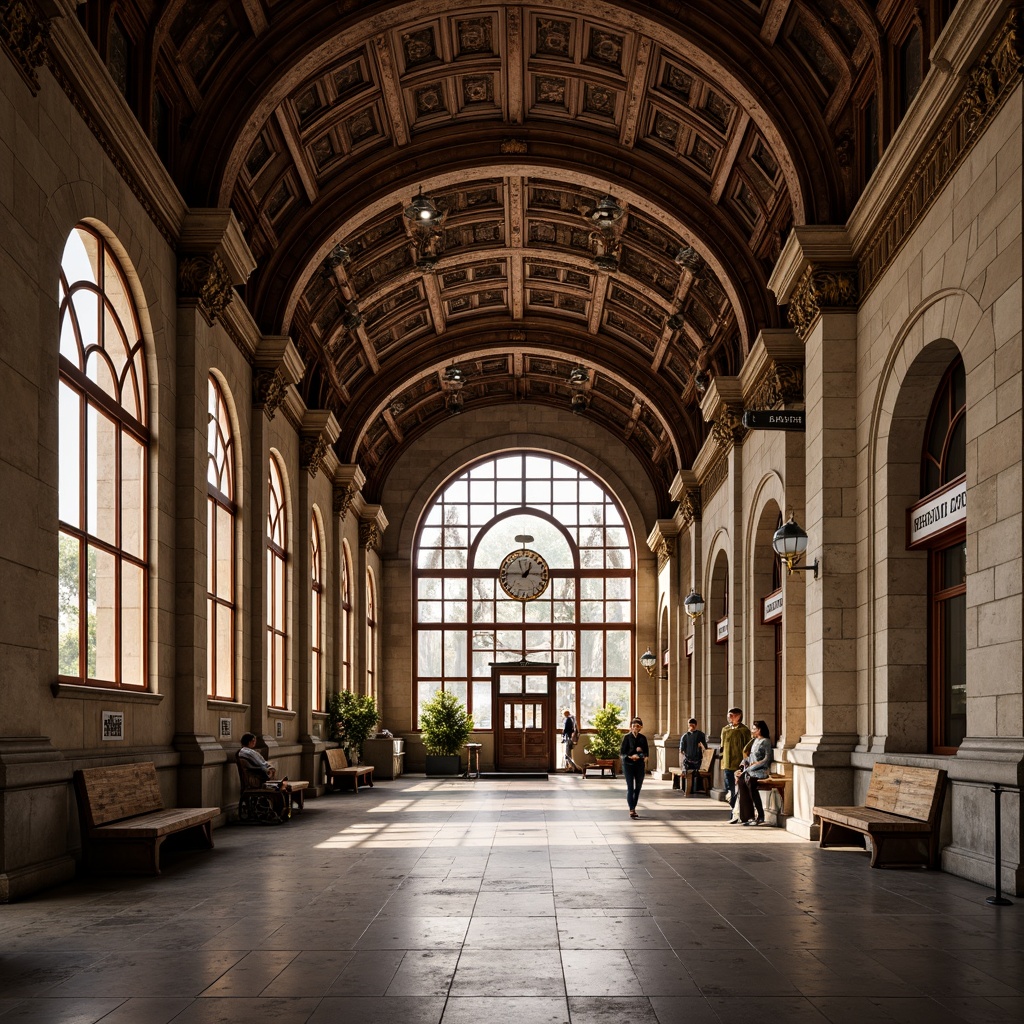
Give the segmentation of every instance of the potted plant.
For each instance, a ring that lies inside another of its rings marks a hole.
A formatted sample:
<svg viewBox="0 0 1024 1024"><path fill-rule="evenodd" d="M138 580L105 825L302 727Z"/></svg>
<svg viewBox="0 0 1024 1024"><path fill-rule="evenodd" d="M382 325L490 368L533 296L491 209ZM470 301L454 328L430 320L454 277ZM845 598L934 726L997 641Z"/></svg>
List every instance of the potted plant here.
<svg viewBox="0 0 1024 1024"><path fill-rule="evenodd" d="M426 753L426 775L459 775L461 763L460 752L469 737L473 727L473 723L461 701L452 693L440 690L422 707L420 719L422 740Z"/></svg>
<svg viewBox="0 0 1024 1024"><path fill-rule="evenodd" d="M328 738L335 741L344 749L350 764L357 765L360 757L362 744L375 729L379 718L379 714L375 700L370 695L361 695L346 690L330 694L327 704L328 720Z"/></svg>
<svg viewBox="0 0 1024 1024"><path fill-rule="evenodd" d="M614 766L620 755L623 732L621 726L622 708L614 703L610 703L593 715L593 723L595 730L585 751L596 763L604 762L611 765L614 776Z"/></svg>

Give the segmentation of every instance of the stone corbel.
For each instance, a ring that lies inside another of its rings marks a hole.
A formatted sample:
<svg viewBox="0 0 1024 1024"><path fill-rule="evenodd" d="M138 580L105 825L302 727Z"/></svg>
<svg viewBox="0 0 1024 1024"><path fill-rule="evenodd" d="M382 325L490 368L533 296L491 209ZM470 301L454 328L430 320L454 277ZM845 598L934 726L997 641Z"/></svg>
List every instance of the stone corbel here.
<svg viewBox="0 0 1024 1024"><path fill-rule="evenodd" d="M36 71L46 63L49 44L51 23L60 12L56 4L50 0L0 0L0 43L34 95L39 92L40 84Z"/></svg>
<svg viewBox="0 0 1024 1024"><path fill-rule="evenodd" d="M380 505L367 505L361 510L359 527L360 545L367 551L371 550L379 554L381 547L383 534L388 525L388 521Z"/></svg>
<svg viewBox="0 0 1024 1024"><path fill-rule="evenodd" d="M365 483L365 476L358 464L338 465L333 475L333 508L334 514L344 521L355 497L361 490Z"/></svg>
<svg viewBox="0 0 1024 1024"><path fill-rule="evenodd" d="M658 570L660 573L676 553L677 536L679 532L679 525L675 519L659 519L647 538L647 544L651 551L656 554L658 561Z"/></svg>
<svg viewBox="0 0 1024 1024"><path fill-rule="evenodd" d="M293 342L288 336L266 337L261 340L256 352L253 382L253 406L261 410L271 420L287 395L287 388L301 380L305 367Z"/></svg>
<svg viewBox="0 0 1024 1024"><path fill-rule="evenodd" d="M674 517L678 527L678 532L684 532L694 521L700 521L702 516L702 498L700 484L696 474L688 470L678 472L670 487L670 498L678 504Z"/></svg>
<svg viewBox="0 0 1024 1024"><path fill-rule="evenodd" d="M763 330L759 334L744 364L741 377L745 408L758 410L779 408L803 402L804 360L803 344L792 330Z"/></svg>
<svg viewBox="0 0 1024 1024"><path fill-rule="evenodd" d="M205 320L211 326L219 320L234 297L234 286L244 284L255 267L255 260L245 241L240 225L231 209L200 209L189 211L184 221L179 246L178 289L180 301L194 303Z"/></svg>
<svg viewBox="0 0 1024 1024"><path fill-rule="evenodd" d="M720 449L727 451L733 446L742 444L747 432L742 422L744 408L741 381L736 377L717 376L712 380L701 403L701 410L705 421L711 423L711 432Z"/></svg>
<svg viewBox="0 0 1024 1024"><path fill-rule="evenodd" d="M325 410L308 410L303 417L300 432L300 465L308 471L311 478L315 478L321 467L332 474L338 460L332 448L340 433L340 428L333 414ZM334 465L327 465L333 461Z"/></svg>

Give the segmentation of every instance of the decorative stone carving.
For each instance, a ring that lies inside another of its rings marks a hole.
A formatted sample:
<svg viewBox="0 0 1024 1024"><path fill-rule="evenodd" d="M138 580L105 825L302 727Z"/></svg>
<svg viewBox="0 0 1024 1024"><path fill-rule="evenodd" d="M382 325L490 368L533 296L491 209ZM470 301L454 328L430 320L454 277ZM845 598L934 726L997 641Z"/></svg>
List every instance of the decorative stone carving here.
<svg viewBox="0 0 1024 1024"><path fill-rule="evenodd" d="M772 362L764 371L754 386L750 398L750 407L754 409L774 409L791 403L803 401L803 389L804 371L802 366L792 364Z"/></svg>
<svg viewBox="0 0 1024 1024"><path fill-rule="evenodd" d="M678 511L681 528L686 529L693 521L700 521L702 512L701 493L700 488L692 488L686 490L679 502Z"/></svg>
<svg viewBox="0 0 1024 1024"><path fill-rule="evenodd" d="M748 431L742 424L743 408L739 405L730 403L723 406L712 424L712 434L719 446L726 450L731 446L741 444Z"/></svg>
<svg viewBox="0 0 1024 1024"><path fill-rule="evenodd" d="M526 140L511 138L506 138L501 141L500 146L500 153L507 155L525 155L528 151L528 146Z"/></svg>
<svg viewBox="0 0 1024 1024"><path fill-rule="evenodd" d="M214 253L184 257L179 263L178 274L179 297L187 299L194 299L206 322L212 326L220 317L234 296L234 290L230 276L221 258Z"/></svg>
<svg viewBox="0 0 1024 1024"><path fill-rule="evenodd" d="M729 468L729 462L726 451L722 448L717 458L713 461L701 483L701 499L702 505L710 501L714 495L728 477Z"/></svg>
<svg viewBox="0 0 1024 1024"><path fill-rule="evenodd" d="M666 537L662 536L658 545L656 552L658 567L659 573L674 555L676 547L676 542L674 537Z"/></svg>
<svg viewBox="0 0 1024 1024"><path fill-rule="evenodd" d="M301 442L300 453L300 465L307 469L311 478L315 478L321 466L324 457L328 450L328 445L322 434L315 437L304 437Z"/></svg>
<svg viewBox="0 0 1024 1024"><path fill-rule="evenodd" d="M256 373L253 380L253 405L263 411L271 421L286 396L288 384L280 370L265 370Z"/></svg>
<svg viewBox="0 0 1024 1024"><path fill-rule="evenodd" d="M333 492L333 513L343 521L346 517L355 496L358 492L358 488L354 482L351 482L343 486L335 485Z"/></svg>
<svg viewBox="0 0 1024 1024"><path fill-rule="evenodd" d="M46 63L51 19L43 17L35 4L28 0L0 0L0 42L11 58L34 95L39 92L40 84L35 71Z"/></svg>
<svg viewBox="0 0 1024 1024"><path fill-rule="evenodd" d="M822 268L811 265L807 268L796 287L789 304L788 319L800 340L805 339L819 313L825 308L840 308L855 309L859 301L859 291L857 275L854 269Z"/></svg>
<svg viewBox="0 0 1024 1024"><path fill-rule="evenodd" d="M359 532L359 537L360 545L365 549L379 552L381 543L381 531L378 523L374 520L364 519L360 521Z"/></svg>

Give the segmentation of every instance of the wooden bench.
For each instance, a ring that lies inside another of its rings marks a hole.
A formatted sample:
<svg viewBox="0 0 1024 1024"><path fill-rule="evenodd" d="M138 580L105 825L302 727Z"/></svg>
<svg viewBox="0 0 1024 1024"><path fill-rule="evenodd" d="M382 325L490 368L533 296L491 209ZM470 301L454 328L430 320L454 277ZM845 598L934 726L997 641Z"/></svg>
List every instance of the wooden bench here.
<svg viewBox="0 0 1024 1024"><path fill-rule="evenodd" d="M301 811L304 806L304 796L310 782L303 780L287 780L287 790L272 780L268 782L260 773L247 764L236 754L235 762L239 777L240 792L238 810L238 821L248 824L278 824L290 818L293 808Z"/></svg>
<svg viewBox="0 0 1024 1024"><path fill-rule="evenodd" d="M350 766L344 750L340 748L332 748L324 751L324 758L327 786L332 789L337 787L337 780L346 779L357 794L361 783L373 789L373 766Z"/></svg>
<svg viewBox="0 0 1024 1024"><path fill-rule="evenodd" d="M864 806L847 807L815 806L812 813L820 820L820 846L848 843L852 837L861 833L872 849L871 868L898 864L918 864L936 869L939 859L939 826L946 784L946 772L942 770L876 763L873 769Z"/></svg>
<svg viewBox="0 0 1024 1024"><path fill-rule="evenodd" d="M777 815L783 814L784 808L784 794L787 781L786 776L779 774L770 774L767 778L757 780L758 791L763 794L775 792L779 794L779 807L765 808L766 810L770 809ZM761 803L764 804L764 798Z"/></svg>
<svg viewBox="0 0 1024 1024"><path fill-rule="evenodd" d="M614 758L608 759L597 759L584 765L582 773L582 778L586 778L589 772L593 771L599 773L603 778L607 770L614 779L615 775L615 767L618 760Z"/></svg>
<svg viewBox="0 0 1024 1024"><path fill-rule="evenodd" d="M87 867L96 870L119 870L160 874L159 852L164 840L172 834L193 830L207 848L213 848L211 821L220 814L220 807L196 808L165 808L160 795L155 766L150 762L76 770L74 776L83 843L83 860Z"/></svg>
<svg viewBox="0 0 1024 1024"><path fill-rule="evenodd" d="M713 765L718 752L712 748L704 748L699 768L687 771L684 767L676 767L668 768L672 778L672 789L682 790L685 796L693 795L697 778L701 779L703 783L703 790L706 796L710 797L713 778Z"/></svg>

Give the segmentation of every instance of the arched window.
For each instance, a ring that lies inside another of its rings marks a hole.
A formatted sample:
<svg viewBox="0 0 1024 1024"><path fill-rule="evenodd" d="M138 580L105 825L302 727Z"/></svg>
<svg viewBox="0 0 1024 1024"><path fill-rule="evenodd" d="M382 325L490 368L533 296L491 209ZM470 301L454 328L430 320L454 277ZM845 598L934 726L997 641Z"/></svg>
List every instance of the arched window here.
<svg viewBox="0 0 1024 1024"><path fill-rule="evenodd" d="M352 640L352 607L350 553L347 542L342 544L340 567L340 660L341 670L339 683L342 690L352 690L351 660Z"/></svg>
<svg viewBox="0 0 1024 1024"><path fill-rule="evenodd" d="M219 383L211 376L208 383L207 559L208 565L207 588L208 633L207 660L208 695L215 699L231 700L235 698L234 678L235 590L235 473L233 432L226 402Z"/></svg>
<svg viewBox="0 0 1024 1024"><path fill-rule="evenodd" d="M366 672L367 694L376 698L377 627L378 625L374 576L368 568L366 581L367 639L366 662Z"/></svg>
<svg viewBox="0 0 1024 1024"><path fill-rule="evenodd" d="M591 726L593 714L608 702L618 703L629 717L633 712L634 620L633 542L619 504L603 485L577 466L543 454L523 451L485 459L448 480L424 512L414 548L415 674L417 709L439 689L455 693L467 706L477 729L492 729L491 662L526 659L558 665L556 696L558 706L578 709L582 726ZM528 546L543 556L549 565L550 585L536 600L519 601L507 596L497 582L501 559L520 546L515 537L526 534L535 538Z"/></svg>
<svg viewBox="0 0 1024 1024"><path fill-rule="evenodd" d="M147 685L147 483L148 471L147 388L144 347L137 315L123 270L101 235L81 225L69 235L62 258L59 288L60 318L59 367L59 547L58 672L65 679L108 686L142 688Z"/></svg>
<svg viewBox="0 0 1024 1024"><path fill-rule="evenodd" d="M928 544L930 631L929 657L931 688L930 726L932 751L941 754L955 753L966 734L966 648L966 520L962 518L950 529L941 530ZM958 356L950 366L937 390L926 429L922 465L922 499L962 485L966 467L966 383L963 362Z"/></svg>
<svg viewBox="0 0 1024 1024"><path fill-rule="evenodd" d="M284 491L280 469L275 459L271 457L269 469L266 561L267 613L267 700L270 708L286 709L286 525Z"/></svg>
<svg viewBox="0 0 1024 1024"><path fill-rule="evenodd" d="M323 587L323 564L320 532L317 514L315 509L311 517L310 538L311 591L310 596L311 656L310 664L312 695L312 710L323 711L322 677L323 651L322 626Z"/></svg>

